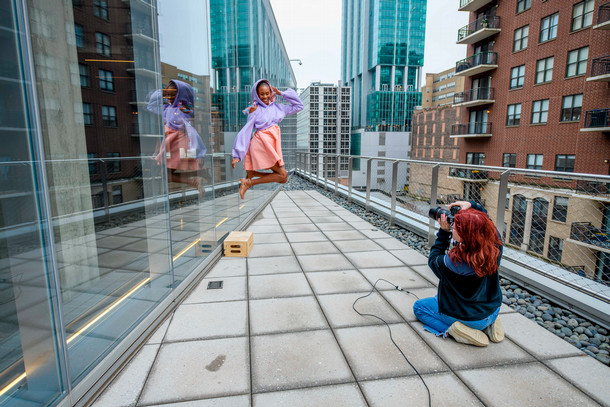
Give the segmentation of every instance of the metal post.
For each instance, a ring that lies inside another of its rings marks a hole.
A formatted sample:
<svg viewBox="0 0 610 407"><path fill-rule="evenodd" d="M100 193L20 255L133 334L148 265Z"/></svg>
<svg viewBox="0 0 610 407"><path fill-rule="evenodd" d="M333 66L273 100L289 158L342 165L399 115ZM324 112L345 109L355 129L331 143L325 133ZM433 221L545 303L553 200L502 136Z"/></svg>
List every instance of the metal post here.
<svg viewBox="0 0 610 407"><path fill-rule="evenodd" d="M338 155L336 155L335 160L335 184L334 195L337 195L338 193L338 182L339 176L340 170L339 172L340 166L340 156Z"/></svg>
<svg viewBox="0 0 610 407"><path fill-rule="evenodd" d="M396 205L397 191L396 193L397 185L397 179L398 165L399 165L398 161L394 161L392 165L392 184L391 203L391 207L390 226L394 226L396 213Z"/></svg>
<svg viewBox="0 0 610 407"><path fill-rule="evenodd" d="M504 229L505 207L505 202L508 191L508 180L510 176L510 169L501 174L498 195L497 207L496 222L496 226L499 231L503 234Z"/></svg>
<svg viewBox="0 0 610 407"><path fill-rule="evenodd" d="M315 155L316 167L316 186L318 185L320 176L320 155L318 154Z"/></svg>
<svg viewBox="0 0 610 407"><path fill-rule="evenodd" d="M328 176L328 172L326 162L326 155L323 155L322 161L323 165L323 170L324 186L324 190L326 191L328 190L327 186Z"/></svg>
<svg viewBox="0 0 610 407"><path fill-rule="evenodd" d="M104 211L106 218L106 219L109 223L110 219L109 208L109 200L107 188L107 164L102 158L101 162L102 172L102 185L103 197Z"/></svg>
<svg viewBox="0 0 610 407"><path fill-rule="evenodd" d="M371 184L371 175L372 159L368 158L370 159L367 159L367 165L366 186L366 200L365 209L368 213L369 209L370 198Z"/></svg>
<svg viewBox="0 0 610 407"><path fill-rule="evenodd" d="M430 207L435 207L437 200L438 180L438 176L440 165L436 164L432 169L431 189L430 202ZM429 218L428 243L429 248L434 244L435 238L435 225L436 221Z"/></svg>
<svg viewBox="0 0 610 407"><path fill-rule="evenodd" d="M350 156L348 160L348 203L351 203L352 187L352 171L353 161L353 157Z"/></svg>

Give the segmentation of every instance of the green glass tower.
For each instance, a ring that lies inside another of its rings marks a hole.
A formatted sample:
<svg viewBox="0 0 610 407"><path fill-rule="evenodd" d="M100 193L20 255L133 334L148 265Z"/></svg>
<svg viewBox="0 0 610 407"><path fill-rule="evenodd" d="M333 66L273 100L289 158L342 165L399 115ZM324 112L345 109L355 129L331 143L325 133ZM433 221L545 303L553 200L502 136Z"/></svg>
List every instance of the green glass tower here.
<svg viewBox="0 0 610 407"><path fill-rule="evenodd" d="M410 131L413 108L421 103L421 94L419 87L424 50L426 7L426 0L343 0L342 33L342 52L341 79L344 86L352 86L353 93L352 126L367 131Z"/></svg>

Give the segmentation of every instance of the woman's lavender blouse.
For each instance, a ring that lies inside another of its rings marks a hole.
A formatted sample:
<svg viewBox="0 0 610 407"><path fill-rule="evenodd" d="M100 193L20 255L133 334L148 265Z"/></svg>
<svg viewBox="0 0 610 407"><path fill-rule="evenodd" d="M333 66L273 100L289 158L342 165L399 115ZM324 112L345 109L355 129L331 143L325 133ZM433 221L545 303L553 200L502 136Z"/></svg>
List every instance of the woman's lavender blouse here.
<svg viewBox="0 0 610 407"><path fill-rule="evenodd" d="M285 116L295 113L303 109L303 104L294 90L290 89L283 91L281 95L290 105L284 105L273 102L267 105L260 101L256 92L256 87L260 81L259 81L252 88L252 99L257 102L257 109L248 115L247 122L236 137L232 152L233 158L237 158L242 162L247 152L253 131L263 130L280 123Z"/></svg>

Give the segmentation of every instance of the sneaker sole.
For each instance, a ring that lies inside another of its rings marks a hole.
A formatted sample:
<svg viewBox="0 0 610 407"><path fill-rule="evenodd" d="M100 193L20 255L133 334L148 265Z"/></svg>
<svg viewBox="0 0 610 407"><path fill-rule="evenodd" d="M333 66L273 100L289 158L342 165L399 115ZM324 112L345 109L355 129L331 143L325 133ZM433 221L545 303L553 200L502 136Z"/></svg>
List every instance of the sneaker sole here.
<svg viewBox="0 0 610 407"><path fill-rule="evenodd" d="M488 338L484 332L475 330L464 325L456 321L450 328L449 333L457 342L482 347L488 346L489 342Z"/></svg>

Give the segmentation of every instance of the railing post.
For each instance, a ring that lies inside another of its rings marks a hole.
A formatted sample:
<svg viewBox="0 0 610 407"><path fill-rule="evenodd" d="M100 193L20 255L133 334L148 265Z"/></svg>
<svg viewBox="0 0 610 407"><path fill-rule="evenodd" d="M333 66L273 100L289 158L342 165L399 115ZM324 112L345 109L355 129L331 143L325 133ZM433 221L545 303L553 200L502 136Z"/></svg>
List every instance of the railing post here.
<svg viewBox="0 0 610 407"><path fill-rule="evenodd" d="M110 221L109 206L109 200L107 188L107 164L102 158L101 162L102 172L102 186L103 196L104 212L108 223Z"/></svg>
<svg viewBox="0 0 610 407"><path fill-rule="evenodd" d="M505 203L506 197L508 190L508 180L510 176L510 169L501 174L499 187L498 194L497 209L496 220L496 226L504 238L503 232L504 232Z"/></svg>
<svg viewBox="0 0 610 407"><path fill-rule="evenodd" d="M437 200L438 180L438 176L440 165L436 164L432 169L431 189L430 200L430 206L435 208ZM436 221L432 219L429 219L428 240L428 245L430 248L434 244L435 238L435 225Z"/></svg>
<svg viewBox="0 0 610 407"><path fill-rule="evenodd" d="M366 187L366 200L365 209L368 213L369 209L370 198L371 186L371 177L372 159L368 158L370 159L367 159L367 166Z"/></svg>
<svg viewBox="0 0 610 407"><path fill-rule="evenodd" d="M390 226L394 226L396 213L396 209L397 191L396 193L397 185L397 181L398 161L394 161L392 165L392 182L391 205Z"/></svg>
<svg viewBox="0 0 610 407"><path fill-rule="evenodd" d="M316 166L316 186L318 186L320 175L320 156L319 154L315 154L315 159L316 163L315 168Z"/></svg>
<svg viewBox="0 0 610 407"><path fill-rule="evenodd" d="M322 159L323 167L324 188L325 192L326 191L328 190L327 186L328 176L328 172L326 162L326 155L323 155Z"/></svg>
<svg viewBox="0 0 610 407"><path fill-rule="evenodd" d="M352 187L352 171L353 161L353 157L349 156L348 163L348 203L351 203Z"/></svg>
<svg viewBox="0 0 610 407"><path fill-rule="evenodd" d="M340 164L340 156L337 154L335 158L335 186L334 195L336 196L338 193L338 182L339 176L340 170L339 172Z"/></svg>

